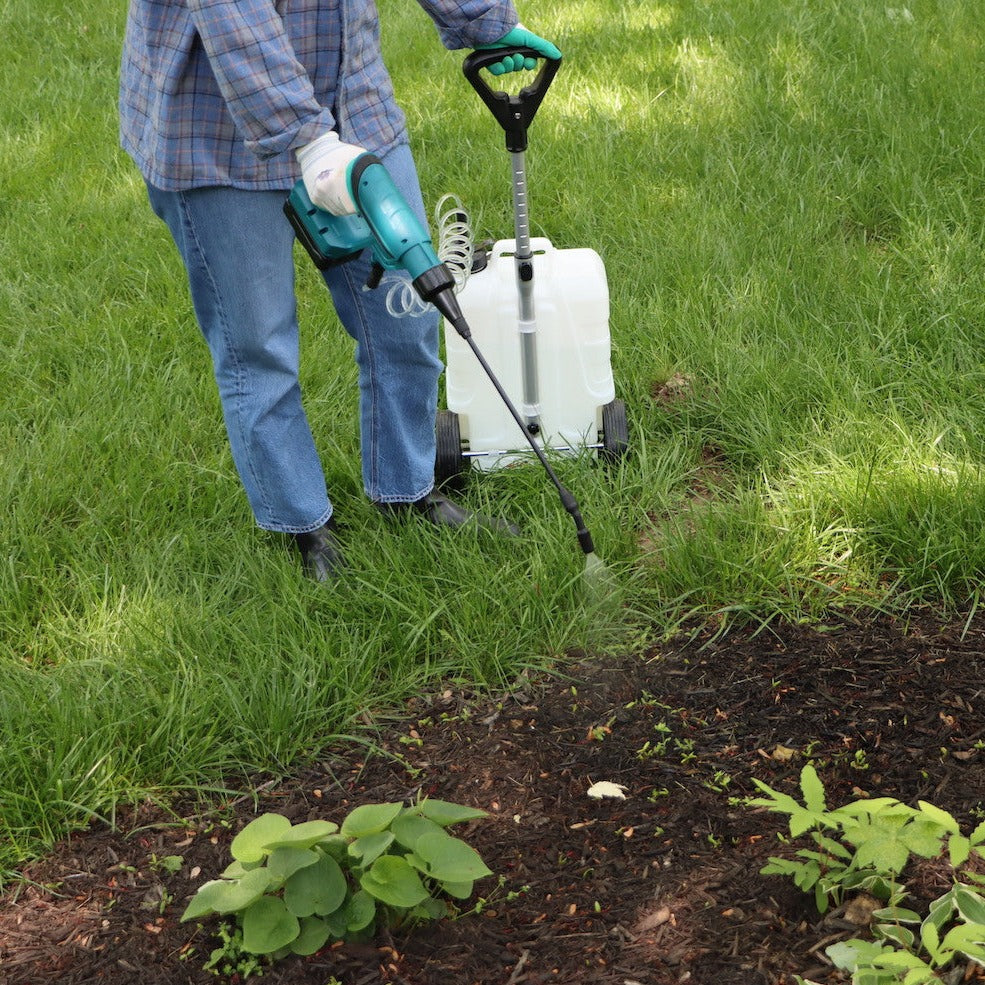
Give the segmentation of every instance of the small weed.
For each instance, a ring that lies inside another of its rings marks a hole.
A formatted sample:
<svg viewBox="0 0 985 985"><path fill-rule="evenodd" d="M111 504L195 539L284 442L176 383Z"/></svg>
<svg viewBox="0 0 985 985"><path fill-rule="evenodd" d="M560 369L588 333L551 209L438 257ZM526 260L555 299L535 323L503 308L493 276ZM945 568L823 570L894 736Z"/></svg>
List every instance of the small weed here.
<svg viewBox="0 0 985 985"><path fill-rule="evenodd" d="M693 762L697 759L697 754L694 750L694 740L689 739L679 740L674 738L674 747L678 754L682 765L687 765Z"/></svg>
<svg viewBox="0 0 985 985"><path fill-rule="evenodd" d="M985 899L976 889L985 879L965 867L973 854L985 858L985 821L965 836L952 814L922 800L915 809L888 797L856 800L836 809L828 809L824 789L813 764L806 765L800 774L803 804L757 780L753 781L765 796L751 799L746 803L788 816L791 840L809 835L815 847L797 850L794 858L771 858L762 873L790 876L802 891L812 894L819 912L824 913L832 903L841 904L848 892L864 891L885 904L873 912L871 929L874 940L851 939L828 946L825 951L835 966L851 973L853 985L928 985L942 980L938 973L965 959L985 965ZM948 891L930 903L926 916L901 905L909 894L903 876L913 856L949 863L953 884Z"/></svg>
<svg viewBox="0 0 985 985"><path fill-rule="evenodd" d="M733 779L731 775L724 771L720 770L716 770L713 777L709 780L703 781L703 786L712 791L718 793L724 793L731 784Z"/></svg>
<svg viewBox="0 0 985 985"><path fill-rule="evenodd" d="M221 944L213 950L209 957L203 964L203 969L218 977L235 978L246 980L252 976L261 977L271 963L270 959L247 951L243 944L243 934L241 928L223 920L215 933Z"/></svg>
<svg viewBox="0 0 985 985"><path fill-rule="evenodd" d="M870 767L865 749L857 749L854 753L850 765L852 769L859 771L867 771Z"/></svg>
<svg viewBox="0 0 985 985"><path fill-rule="evenodd" d="M498 879L497 886L489 895L484 897L480 896L470 910L451 915L453 919L459 919L464 916L473 915L480 915L492 905L499 902L511 903L518 899L529 891L530 885L522 885L519 890L512 890L505 893L502 892L506 885L506 877L501 875Z"/></svg>
<svg viewBox="0 0 985 985"><path fill-rule="evenodd" d="M184 856L172 855L160 857L152 853L150 857L150 866L152 870L169 874L176 874L181 868L184 863Z"/></svg>

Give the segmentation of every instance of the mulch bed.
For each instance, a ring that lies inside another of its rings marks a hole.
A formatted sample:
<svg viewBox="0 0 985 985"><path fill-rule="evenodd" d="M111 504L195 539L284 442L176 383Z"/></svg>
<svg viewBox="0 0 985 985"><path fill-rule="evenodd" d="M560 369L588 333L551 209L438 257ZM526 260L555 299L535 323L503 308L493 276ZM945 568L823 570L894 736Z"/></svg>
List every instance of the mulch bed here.
<svg viewBox="0 0 985 985"><path fill-rule="evenodd" d="M232 802L220 814L177 821L149 804L120 821L116 832L97 825L72 837L25 871L30 883L14 886L0 902L0 984L5 985L185 985L216 982L200 965L215 945L216 921L182 925L177 920L196 887L225 868L231 837L259 811L279 811L293 820L340 819L356 804L428 795L484 808L491 816L457 830L504 880L488 879L476 888L489 898L481 913L363 945L329 948L310 958L287 959L263 975L269 985L414 985L662 985L727 983L793 985L795 973L826 983L844 981L823 956L827 943L860 933L841 910L822 918L788 881L758 874L768 855L777 853L784 820L732 800L754 794L753 776L794 794L806 753L818 766L832 806L865 794L930 801L952 812L967 829L985 816L985 701L985 617L944 625L924 616L901 622L888 617L844 618L822 628L794 625L738 630L716 639L710 631L642 653L571 658L560 677L523 681L513 692L490 699L450 690L413 701L379 740L389 756L354 748L332 750L319 765L264 788L257 807L251 799ZM585 790L602 779L626 786L626 799L590 800ZM182 856L178 872L166 872L159 859ZM964 980L981 979L973 966Z"/></svg>

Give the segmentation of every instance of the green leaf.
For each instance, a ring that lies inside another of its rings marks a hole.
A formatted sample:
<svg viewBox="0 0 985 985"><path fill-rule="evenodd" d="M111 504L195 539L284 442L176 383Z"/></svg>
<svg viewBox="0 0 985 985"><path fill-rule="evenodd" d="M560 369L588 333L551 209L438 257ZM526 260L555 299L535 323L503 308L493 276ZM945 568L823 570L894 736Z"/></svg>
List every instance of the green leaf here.
<svg viewBox="0 0 985 985"><path fill-rule="evenodd" d="M941 952L951 952L958 951L968 956L981 960L985 955L985 926L977 924L961 924L953 928L946 934L941 943Z"/></svg>
<svg viewBox="0 0 985 985"><path fill-rule="evenodd" d="M330 937L334 940L343 940L348 938L348 929L343 915L345 908L344 906L334 913L322 918L329 930Z"/></svg>
<svg viewBox="0 0 985 985"><path fill-rule="evenodd" d="M358 890L348 898L345 904L338 912L339 916L344 920L344 929L353 932L360 931L370 926L376 918L376 903L372 896L362 890Z"/></svg>
<svg viewBox="0 0 985 985"><path fill-rule="evenodd" d="M875 957L892 949L879 942L874 942L857 939L852 939L831 945L824 950L836 967L853 973L860 966L870 965Z"/></svg>
<svg viewBox="0 0 985 985"><path fill-rule="evenodd" d="M934 920L929 918L921 925L920 934L921 942L924 949L935 962L939 960L940 954L940 934L939 929Z"/></svg>
<svg viewBox="0 0 985 985"><path fill-rule="evenodd" d="M280 847L272 850L267 863L271 877L281 885L296 872L303 868L316 863L322 856L318 853L308 848L301 849Z"/></svg>
<svg viewBox="0 0 985 985"><path fill-rule="evenodd" d="M259 861L246 864L234 859L221 874L221 878L228 879L238 879L243 877L246 872L254 869L262 865L262 861Z"/></svg>
<svg viewBox="0 0 985 985"><path fill-rule="evenodd" d="M847 861L852 858L852 853L840 843L830 838L818 834L815 839L816 844L830 855L834 856Z"/></svg>
<svg viewBox="0 0 985 985"><path fill-rule="evenodd" d="M265 869L257 869L246 873L241 879L235 881L215 880L205 883L197 892L180 919L184 921L213 912L221 914L239 911L250 905L268 889L269 875Z"/></svg>
<svg viewBox="0 0 985 985"><path fill-rule="evenodd" d="M362 867L367 867L387 850L394 841L394 833L390 831L381 831L357 839L349 845L348 854L359 862Z"/></svg>
<svg viewBox="0 0 985 985"><path fill-rule="evenodd" d="M913 931L908 928L894 924L877 924L874 929L877 937L889 941L906 949L911 949L915 943L916 937Z"/></svg>
<svg viewBox="0 0 985 985"><path fill-rule="evenodd" d="M448 917L450 912L448 904L442 900L429 897L416 907L415 907L411 914L416 919L437 921Z"/></svg>
<svg viewBox="0 0 985 985"><path fill-rule="evenodd" d="M821 867L816 863L811 862L802 866L798 872L794 873L794 881L798 888L807 893L821 878Z"/></svg>
<svg viewBox="0 0 985 985"><path fill-rule="evenodd" d="M300 932L300 924L296 917L288 911L284 903L280 898L265 895L244 912L242 925L243 933L243 948L251 953L262 954L269 954L288 946L297 938Z"/></svg>
<svg viewBox="0 0 985 985"><path fill-rule="evenodd" d="M927 985L940 982L940 979L931 968L918 968L910 970L904 977L902 985ZM898 981L898 977L894 977L893 981Z"/></svg>
<svg viewBox="0 0 985 985"><path fill-rule="evenodd" d="M284 848L310 848L327 837L339 831L338 825L324 820L313 820L292 826L289 831L277 837L266 845L267 849Z"/></svg>
<svg viewBox="0 0 985 985"><path fill-rule="evenodd" d="M326 921L318 917L306 917L300 921L300 932L297 938L291 945L291 951L295 954L305 956L314 954L324 946L332 934Z"/></svg>
<svg viewBox="0 0 985 985"><path fill-rule="evenodd" d="M860 969L853 977L852 985L898 985L899 981L898 975L895 972L884 969L869 968Z"/></svg>
<svg viewBox="0 0 985 985"><path fill-rule="evenodd" d="M948 840L948 847L949 859L952 867L956 868L964 864L970 856L971 852L971 841L966 837L959 834L955 834Z"/></svg>
<svg viewBox="0 0 985 985"><path fill-rule="evenodd" d="M319 841L317 847L323 852L340 862L347 857L350 840L341 834L334 834Z"/></svg>
<svg viewBox="0 0 985 985"><path fill-rule="evenodd" d="M970 840L973 845L978 845L985 842L985 821L982 821L973 831L970 836Z"/></svg>
<svg viewBox="0 0 985 985"><path fill-rule="evenodd" d="M220 879L207 882L200 886L191 900L180 918L180 923L216 912L214 903L219 899L222 888L226 885L225 881Z"/></svg>
<svg viewBox="0 0 985 985"><path fill-rule="evenodd" d="M477 852L463 841L443 832L439 834L423 835L417 842L414 854L427 875L439 881L460 882L473 881L492 874Z"/></svg>
<svg viewBox="0 0 985 985"><path fill-rule="evenodd" d="M417 805L415 809L424 817L429 819L444 828L455 824L487 817L488 813L480 809L468 807L434 799L426 799Z"/></svg>
<svg viewBox="0 0 985 985"><path fill-rule="evenodd" d="M895 798L884 797L858 800L841 806L830 813L836 815L843 815L849 818L854 818L866 816L871 816L898 809L908 816L913 815L917 811L902 804Z"/></svg>
<svg viewBox="0 0 985 985"><path fill-rule="evenodd" d="M354 809L343 822L340 833L349 838L360 838L382 831L387 828L403 809L400 803L386 803L362 805Z"/></svg>
<svg viewBox="0 0 985 985"><path fill-rule="evenodd" d="M416 871L400 856L384 855L376 860L371 868L360 877L360 884L365 891L385 904L402 908L411 908L424 900L429 895Z"/></svg>
<svg viewBox="0 0 985 985"><path fill-rule="evenodd" d="M791 812L789 824L789 829L792 837L796 838L821 825L824 820L822 816L798 806L795 811Z"/></svg>
<svg viewBox="0 0 985 985"><path fill-rule="evenodd" d="M926 801L918 801L918 805L923 813L946 831L953 834L959 833L959 825L955 818L948 812Z"/></svg>
<svg viewBox="0 0 985 985"><path fill-rule="evenodd" d="M768 796L764 798L749 798L748 803L752 806L763 806L776 813L790 813L803 808L790 796L773 789L759 779L753 778L753 784Z"/></svg>
<svg viewBox="0 0 985 985"><path fill-rule="evenodd" d="M456 899L463 900L467 900L472 894L474 887L474 882L470 880L461 882L441 882L441 888L446 894Z"/></svg>
<svg viewBox="0 0 985 985"><path fill-rule="evenodd" d="M897 969L918 969L932 971L931 967L919 957L906 951L888 951L874 957L871 963L877 967Z"/></svg>
<svg viewBox="0 0 985 985"><path fill-rule="evenodd" d="M796 854L798 857L808 859L820 863L827 863L830 861L829 856L823 853L807 849L801 849Z"/></svg>
<svg viewBox="0 0 985 985"><path fill-rule="evenodd" d="M970 923L977 924L985 928L985 898L966 887L957 887L955 894L955 901L958 911L964 920Z"/></svg>
<svg viewBox="0 0 985 985"><path fill-rule="evenodd" d="M801 770L800 784L806 807L814 813L824 813L827 809L824 787L813 764L809 763Z"/></svg>
<svg viewBox="0 0 985 985"><path fill-rule="evenodd" d="M814 886L814 892L815 906L819 914L824 915L827 911L830 905L828 895L824 887L819 883Z"/></svg>
<svg viewBox="0 0 985 985"><path fill-rule="evenodd" d="M284 902L291 913L298 917L307 917L315 914L323 916L333 913L344 903L348 889L346 879L338 863L330 857L324 856L315 864L301 869L293 874L287 881L284 888Z"/></svg>
<svg viewBox="0 0 985 985"><path fill-rule="evenodd" d="M410 813L405 813L395 819L391 825L391 831L400 845L413 852L417 839L426 834L441 834L445 830L434 821L421 815Z"/></svg>
<svg viewBox="0 0 985 985"><path fill-rule="evenodd" d="M924 922L933 925L939 935L951 918L952 913L956 910L955 893L957 889L953 888L946 893L936 899L929 904L929 914Z"/></svg>
<svg viewBox="0 0 985 985"><path fill-rule="evenodd" d="M760 871L761 874L769 874L790 875L804 868L804 864L792 860L775 857L770 857L767 864Z"/></svg>
<svg viewBox="0 0 985 985"><path fill-rule="evenodd" d="M840 885L847 890L858 889L871 890L870 894L878 899L888 898L889 893L882 891L887 884L884 877L878 872L866 867L866 869L848 869L840 870L835 874Z"/></svg>
<svg viewBox="0 0 985 985"><path fill-rule="evenodd" d="M230 849L233 858L245 864L262 860L268 853L267 844L284 835L291 829L291 822L280 814L265 813L245 826L233 840Z"/></svg>
<svg viewBox="0 0 985 985"><path fill-rule="evenodd" d="M856 855L857 864L861 867L875 868L880 872L897 874L904 868L909 857L909 850L899 839L888 836L866 841L860 846Z"/></svg>
<svg viewBox="0 0 985 985"><path fill-rule="evenodd" d="M898 837L899 831L907 822L907 818L899 815L891 814L876 815L866 819L861 819L855 824L845 830L844 837L849 843L859 846L869 841L883 839L887 837Z"/></svg>
<svg viewBox="0 0 985 985"><path fill-rule="evenodd" d="M892 906L879 909L872 912L871 917L877 921L889 921L899 923L921 923L923 917L919 913L905 908Z"/></svg>
<svg viewBox="0 0 985 985"><path fill-rule="evenodd" d="M939 824L931 818L923 817L917 817L901 829L901 838L911 852L925 858L935 858L942 852L942 832Z"/></svg>

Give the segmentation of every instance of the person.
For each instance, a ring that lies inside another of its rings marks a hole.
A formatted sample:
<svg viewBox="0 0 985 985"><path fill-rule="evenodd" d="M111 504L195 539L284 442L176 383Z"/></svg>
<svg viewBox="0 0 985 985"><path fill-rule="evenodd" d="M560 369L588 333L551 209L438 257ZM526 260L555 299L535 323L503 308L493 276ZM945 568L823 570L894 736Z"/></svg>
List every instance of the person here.
<svg viewBox="0 0 985 985"><path fill-rule="evenodd" d="M343 564L334 512L299 387L299 333L294 279L293 232L282 210L285 198L300 176L314 204L341 216L355 210L344 181L345 166L366 148L378 156L423 223L424 207L406 126L382 57L378 16L373 0L130 0L122 57L119 106L121 143L144 177L152 210L167 224L184 265L196 319L209 349L234 463L258 526L291 536L307 575L323 582L337 577ZM434 490L435 420L439 372L437 312L396 322L387 309L385 289L364 291L371 258L365 256L322 273L343 327L354 340L358 377L362 477L366 495L388 515L410 515L445 528L479 523L505 534L518 533L516 526L500 518L477 516ZM419 0L448 49L527 46L544 58L561 58L557 47L522 26L511 0ZM491 70L497 74L536 67L536 61L511 51Z"/></svg>

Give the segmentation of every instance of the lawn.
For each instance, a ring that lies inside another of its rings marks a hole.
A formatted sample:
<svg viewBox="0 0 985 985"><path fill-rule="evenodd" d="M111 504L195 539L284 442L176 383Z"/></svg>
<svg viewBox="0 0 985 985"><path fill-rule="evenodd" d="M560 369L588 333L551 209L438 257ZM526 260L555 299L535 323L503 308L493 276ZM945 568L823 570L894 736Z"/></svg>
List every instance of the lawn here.
<svg viewBox="0 0 985 985"><path fill-rule="evenodd" d="M116 145L115 88L123 10L105 0L80 5L9 0L0 10L6 46L0 114L0 389L0 642L0 872L8 875L72 830L146 799L223 797L314 760L329 743L373 741L372 722L442 682L493 692L571 653L638 652L695 624L723 634L741 625L829 619L834 613L976 612L985 547L983 336L985 332L985 142L982 137L984 23L974 0L887 7L881 2L548 2L521 12L529 26L557 40L566 61L532 129L529 162L533 229L560 246L593 246L607 264L616 387L629 408L632 455L614 471L577 459L557 463L620 586L615 598L586 597L571 523L536 466L491 474L469 485L468 504L517 515L526 533L519 545L481 538L451 540L387 526L361 495L352 351L304 258L298 257L306 403L347 539L350 572L332 591L300 580L293 558L252 522L230 462L211 377L172 246L147 206L141 179ZM383 0L384 42L430 204L450 190L463 200L479 238L511 235L508 168L500 133L415 5Z"/></svg>

